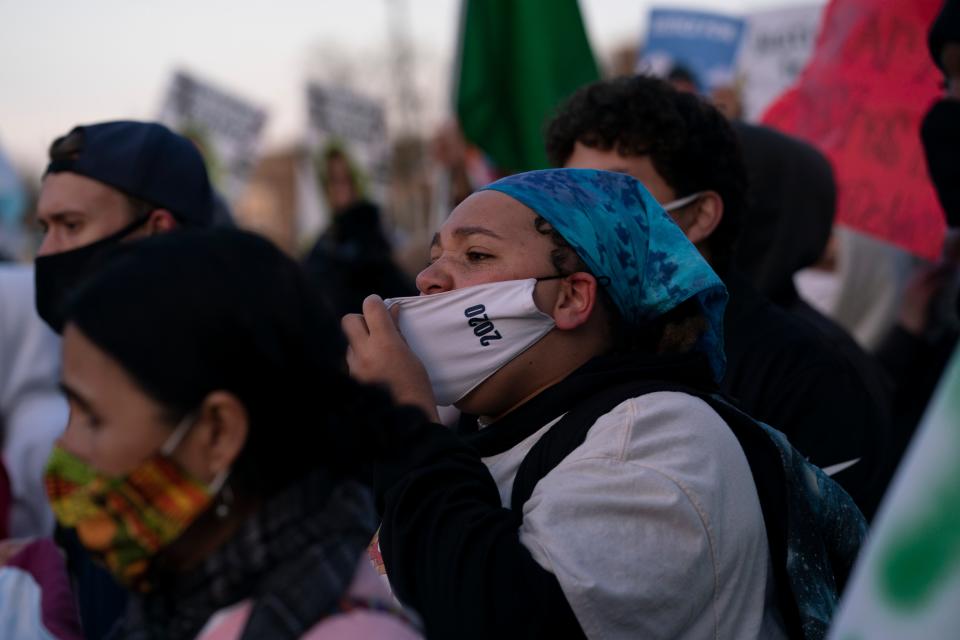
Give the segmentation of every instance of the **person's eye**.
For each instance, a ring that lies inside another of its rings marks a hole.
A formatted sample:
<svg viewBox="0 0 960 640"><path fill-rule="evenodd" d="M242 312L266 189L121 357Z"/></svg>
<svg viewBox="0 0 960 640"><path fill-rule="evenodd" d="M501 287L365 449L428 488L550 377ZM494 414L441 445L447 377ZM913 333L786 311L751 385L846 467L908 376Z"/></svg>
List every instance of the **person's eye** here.
<svg viewBox="0 0 960 640"><path fill-rule="evenodd" d="M494 257L490 254L479 251L474 250L466 252L466 256L469 262L481 262Z"/></svg>
<svg viewBox="0 0 960 640"><path fill-rule="evenodd" d="M77 423L90 430L96 430L100 428L102 422L99 416L91 412L72 402L68 402L70 413L68 418L71 423Z"/></svg>
<svg viewBox="0 0 960 640"><path fill-rule="evenodd" d="M80 230L83 224L79 221L66 221L62 224L67 231L72 233Z"/></svg>

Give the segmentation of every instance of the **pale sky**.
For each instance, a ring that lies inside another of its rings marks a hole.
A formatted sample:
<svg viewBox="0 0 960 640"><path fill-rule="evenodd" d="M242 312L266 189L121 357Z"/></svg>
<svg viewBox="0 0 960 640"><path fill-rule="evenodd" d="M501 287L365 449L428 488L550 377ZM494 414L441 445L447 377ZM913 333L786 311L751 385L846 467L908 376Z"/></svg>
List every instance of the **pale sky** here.
<svg viewBox="0 0 960 640"><path fill-rule="evenodd" d="M445 115L459 18L460 0L83 0L0 0L0 146L20 165L39 172L50 141L76 124L119 118L154 119L174 68L184 69L268 110L265 149L297 141L306 121L303 84L308 78L345 79L356 89L381 98L389 98L394 88L388 14L406 9L409 38L414 45L415 82L423 102L422 125L433 125ZM735 14L751 10L823 3L819 0L580 0L590 40L598 56L621 44L638 42L645 29L646 17L651 5L710 9Z"/></svg>

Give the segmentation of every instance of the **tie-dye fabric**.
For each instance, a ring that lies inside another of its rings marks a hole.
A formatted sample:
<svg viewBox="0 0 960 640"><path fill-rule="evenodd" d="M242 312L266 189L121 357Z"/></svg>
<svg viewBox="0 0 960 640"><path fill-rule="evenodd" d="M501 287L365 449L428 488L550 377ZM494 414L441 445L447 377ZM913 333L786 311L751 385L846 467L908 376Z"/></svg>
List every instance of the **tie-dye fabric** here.
<svg viewBox="0 0 960 640"><path fill-rule="evenodd" d="M517 200L547 220L566 240L598 279L610 281L605 287L628 324L639 325L664 314L690 298L696 298L708 325L696 348L706 354L717 379L722 378L725 367L723 347L723 316L727 298L726 287L676 224L638 180L624 174L588 169L551 169L517 174L502 179L484 188L501 192Z"/></svg>

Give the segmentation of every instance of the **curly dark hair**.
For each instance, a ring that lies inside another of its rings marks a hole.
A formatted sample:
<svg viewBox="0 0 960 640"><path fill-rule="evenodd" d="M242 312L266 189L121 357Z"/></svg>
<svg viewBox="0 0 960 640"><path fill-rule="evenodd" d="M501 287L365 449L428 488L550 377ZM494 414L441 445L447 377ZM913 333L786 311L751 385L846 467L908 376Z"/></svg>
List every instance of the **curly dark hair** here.
<svg viewBox="0 0 960 640"><path fill-rule="evenodd" d="M561 106L546 128L546 151L553 166L563 166L572 154L576 143L602 150L615 150L626 156L649 155L655 169L674 190L679 198L699 191L712 190L719 194L724 204L723 219L707 241L714 267L724 271L729 264L746 204L747 174L737 136L723 115L714 107L698 96L677 91L665 81L647 76L633 76L600 81L582 87Z"/></svg>
<svg viewBox="0 0 960 640"><path fill-rule="evenodd" d="M322 468L333 478L353 477L366 481L375 452L389 450L400 425L409 420L410 412L393 406L385 390L359 384L349 377L344 364L345 342L336 317L320 302L298 264L262 237L236 230L223 229L163 234L121 246L103 268L75 294L68 314L70 321L92 342L118 362L140 387L160 405L170 429L197 409L212 390L232 392L246 408L250 422L247 440L231 470L230 485L240 498L265 498L273 495L313 470Z"/></svg>

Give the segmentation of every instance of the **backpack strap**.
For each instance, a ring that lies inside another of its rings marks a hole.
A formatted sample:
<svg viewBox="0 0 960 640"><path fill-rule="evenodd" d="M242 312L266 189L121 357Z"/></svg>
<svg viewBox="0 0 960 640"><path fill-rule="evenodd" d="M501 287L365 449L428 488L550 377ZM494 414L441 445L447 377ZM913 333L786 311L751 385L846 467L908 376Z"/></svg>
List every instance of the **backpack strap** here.
<svg viewBox="0 0 960 640"><path fill-rule="evenodd" d="M682 390L682 385L660 381L639 381L635 380L610 387L580 402L568 412L542 436L527 454L519 467L514 480L511 496L511 509L521 516L524 504L529 500L537 483L571 453L583 443L589 430L599 418L627 399L659 391Z"/></svg>
<svg viewBox="0 0 960 640"><path fill-rule="evenodd" d="M780 451L761 426L751 417L717 395L689 392L706 402L715 410L731 429L743 450L753 477L764 519L775 585L775 595L788 637L801 639L805 637L801 621L800 613L787 569L788 545L788 506L789 494L787 480Z"/></svg>
<svg viewBox="0 0 960 640"><path fill-rule="evenodd" d="M588 432L598 419L626 400L654 392L669 391L686 393L705 401L728 425L743 449L756 487L766 529L778 606L789 638L804 638L799 613L787 572L787 483L780 452L760 425L753 419L716 394L707 393L678 383L663 381L637 380L608 388L581 402L567 413L542 436L525 457L516 474L511 495L511 509L522 519L523 508L539 481L585 441Z"/></svg>

